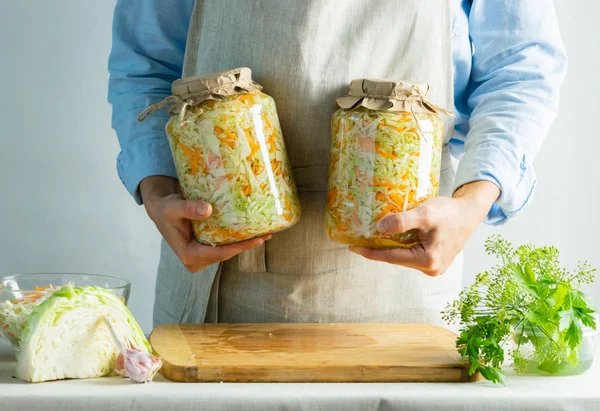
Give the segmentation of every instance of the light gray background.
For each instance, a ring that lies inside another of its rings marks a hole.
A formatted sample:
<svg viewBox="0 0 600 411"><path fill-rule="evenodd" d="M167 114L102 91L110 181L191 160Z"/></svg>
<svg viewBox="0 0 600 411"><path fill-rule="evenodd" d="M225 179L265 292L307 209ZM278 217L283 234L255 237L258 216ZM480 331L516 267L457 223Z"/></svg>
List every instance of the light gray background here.
<svg viewBox="0 0 600 411"><path fill-rule="evenodd" d="M51 271L102 273L126 277L134 283L130 306L145 331L151 331L151 314L160 236L142 208L137 206L123 187L116 173L115 160L120 147L110 124L110 107L106 101L108 73L107 62L111 41L111 22L115 0L0 0L0 35L2 96L0 100L0 188L0 273ZM535 164L538 176L538 188L534 204L509 224L500 228L480 227L467 246L465 283L470 282L475 274L489 267L494 262L484 255L483 240L496 231L515 243L553 244L561 250L565 266L574 266L578 260L587 259L596 267L600 267L600 250L597 239L600 223L598 204L600 197L600 138L598 132L600 81L597 68L600 63L600 48L596 43L596 21L600 13L600 3L595 0L578 0L575 5L564 0L556 0L560 24L570 60L569 72L563 88L560 114ZM600 300L600 281L589 290Z"/></svg>

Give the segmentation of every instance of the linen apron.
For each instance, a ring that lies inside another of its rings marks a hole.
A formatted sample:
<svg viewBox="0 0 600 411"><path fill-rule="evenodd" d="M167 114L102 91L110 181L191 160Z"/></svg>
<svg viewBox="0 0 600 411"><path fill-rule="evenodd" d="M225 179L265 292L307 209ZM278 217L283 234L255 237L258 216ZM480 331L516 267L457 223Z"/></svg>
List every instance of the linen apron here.
<svg viewBox="0 0 600 411"><path fill-rule="evenodd" d="M286 145L300 197L302 217L296 226L273 236L265 245L220 264L216 264L196 273L189 273L163 240L156 287L154 323L251 322L421 322L442 324L440 312L448 302L457 296L461 285L462 253L442 276L431 278L416 270L368 260L348 251L348 247L334 243L326 236L324 226L331 115L336 109L334 98L345 93L351 80L357 78L373 78L428 82L432 88L426 99L445 108L453 108L453 77L451 47L451 7L447 0L196 0L187 42L183 76L187 77L245 66L252 68L253 76L275 100ZM454 176L447 145L454 125L446 118L440 189L440 195L449 195Z"/></svg>

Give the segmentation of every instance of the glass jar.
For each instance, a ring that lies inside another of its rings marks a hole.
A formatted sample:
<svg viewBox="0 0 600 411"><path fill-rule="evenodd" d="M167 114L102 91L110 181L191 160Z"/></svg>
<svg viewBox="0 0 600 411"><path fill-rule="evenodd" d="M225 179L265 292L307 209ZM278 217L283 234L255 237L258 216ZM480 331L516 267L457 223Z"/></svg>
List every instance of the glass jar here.
<svg viewBox="0 0 600 411"><path fill-rule="evenodd" d="M333 241L349 245L373 248L387 248L410 247L420 242L416 229L398 234L385 234L377 232L377 222L390 213L406 211L438 195L443 134L443 123L437 113L436 107L423 101L423 92L415 87L426 87L407 83L370 80L354 80L351 86L349 95L338 99L339 110L332 115L332 135L329 172L329 188L326 206L326 231Z"/></svg>
<svg viewBox="0 0 600 411"><path fill-rule="evenodd" d="M530 326L520 327L512 333L512 350L518 349L521 354L515 367L522 373L528 375L561 376L569 376L582 374L590 368L593 364L598 336L600 332L600 327L596 330L588 327L583 327L582 341L577 358L576 364L572 363L566 358L549 361L540 362L536 356L536 352L542 352L550 350L555 343L551 340L541 331ZM598 324L598 315L595 314L596 323Z"/></svg>
<svg viewBox="0 0 600 411"><path fill-rule="evenodd" d="M173 85L174 95L179 95L183 102L169 120L166 129L183 195L187 199L202 200L211 204L213 208L212 215L206 219L192 222L195 237L201 243L216 246L237 242L287 229L298 222L300 215L300 206L287 155L274 100L269 96L260 91L260 86L252 82L250 70L243 68L226 72L178 80Z"/></svg>

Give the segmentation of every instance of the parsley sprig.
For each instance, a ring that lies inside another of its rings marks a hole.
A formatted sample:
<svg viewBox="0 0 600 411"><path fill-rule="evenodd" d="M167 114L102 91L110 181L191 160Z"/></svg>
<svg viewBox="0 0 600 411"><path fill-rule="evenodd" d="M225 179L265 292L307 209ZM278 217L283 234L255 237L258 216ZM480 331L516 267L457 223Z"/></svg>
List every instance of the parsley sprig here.
<svg viewBox="0 0 600 411"><path fill-rule="evenodd" d="M535 362L540 370L552 373L558 364L568 363L574 366L578 365L578 356L583 338L582 326L596 328L594 302L578 288L593 282L595 270L587 262L579 264L576 270L568 271L560 266L559 251L554 247L535 247L531 245L524 245L515 249L510 243L498 235L493 235L485 242L485 249L488 254L499 259L500 263L488 271L478 274L474 283L462 291L458 299L447 306L442 316L447 323L461 323L460 334L456 343L459 353L470 362L470 375L479 371L485 379L498 383L505 384L505 376L501 369L507 353L512 359L513 366L517 372L524 372L531 362ZM517 346L506 353L504 348L511 338ZM523 353L521 349L526 343L534 347L533 353Z"/></svg>

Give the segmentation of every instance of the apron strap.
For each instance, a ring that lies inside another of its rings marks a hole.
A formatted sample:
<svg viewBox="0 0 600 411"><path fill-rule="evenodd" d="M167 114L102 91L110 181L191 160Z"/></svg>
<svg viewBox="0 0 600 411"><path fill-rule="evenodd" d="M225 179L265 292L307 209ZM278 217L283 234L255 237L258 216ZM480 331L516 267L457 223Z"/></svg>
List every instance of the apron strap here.
<svg viewBox="0 0 600 411"><path fill-rule="evenodd" d="M265 244L260 245L260 246L247 250L243 252L238 255L238 265L240 272L251 273L263 272L267 271L266 269L266 265Z"/></svg>
<svg viewBox="0 0 600 411"><path fill-rule="evenodd" d="M318 166L300 167L292 168L292 175L298 191L328 191L328 166L324 165L320 165Z"/></svg>

